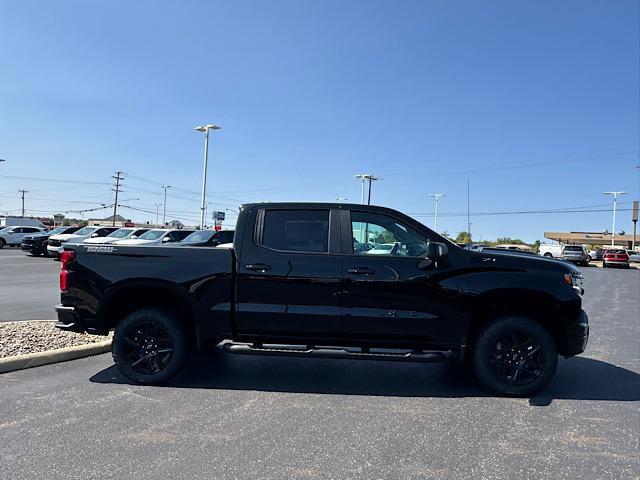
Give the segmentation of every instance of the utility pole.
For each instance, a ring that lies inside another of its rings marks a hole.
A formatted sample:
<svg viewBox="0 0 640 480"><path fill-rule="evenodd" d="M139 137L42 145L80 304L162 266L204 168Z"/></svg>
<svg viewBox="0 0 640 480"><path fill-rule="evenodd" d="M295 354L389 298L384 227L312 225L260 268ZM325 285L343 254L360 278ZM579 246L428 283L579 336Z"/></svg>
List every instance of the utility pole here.
<svg viewBox="0 0 640 480"><path fill-rule="evenodd" d="M171 187L170 185L164 185L160 188L163 188L164 190L163 212L163 228L166 224L166 205L167 193L167 189Z"/></svg>
<svg viewBox="0 0 640 480"><path fill-rule="evenodd" d="M125 178L121 177L122 171L117 171L115 176L111 176L116 182L114 185L114 189L112 189L115 193L114 211L113 213L112 226L115 226L117 212L118 200L118 194L122 191L120 188L121 184L119 183Z"/></svg>
<svg viewBox="0 0 640 480"><path fill-rule="evenodd" d="M469 239L469 243L471 243L471 232L470 211L470 181L471 180L467 179L467 231Z"/></svg>
<svg viewBox="0 0 640 480"><path fill-rule="evenodd" d="M22 207L22 213L21 217L24 218L25 214L25 193L29 193L29 192L23 189L21 190L17 190L21 193Z"/></svg>
<svg viewBox="0 0 640 480"><path fill-rule="evenodd" d="M354 177L361 180L361 204L364 204L365 180L367 180L369 184L368 189L368 196L367 205L371 205L371 199L372 181L383 180L382 178L369 174L359 174Z"/></svg>
<svg viewBox="0 0 640 480"><path fill-rule="evenodd" d="M614 200L613 207L612 231L611 247L615 246L614 245L615 239L615 226L616 214L617 200L617 196L620 195L626 194L626 192L622 191L614 191L610 192L602 192L605 194L609 195L613 195Z"/></svg>
<svg viewBox="0 0 640 480"><path fill-rule="evenodd" d="M200 223L200 228L204 229L205 220L206 212L206 183L207 179L208 159L208 148L209 130L218 130L221 128L213 124L209 124L204 126L199 126L194 129L197 131L205 133L205 145L203 173L202 184L202 190Z"/></svg>
<svg viewBox="0 0 640 480"><path fill-rule="evenodd" d="M429 195L429 196L435 199L435 211L434 226L434 230L437 234L437 226L438 210L439 198L447 195L443 193L433 193Z"/></svg>
<svg viewBox="0 0 640 480"><path fill-rule="evenodd" d="M159 207L162 205L160 204L154 204L156 207L156 219L155 224L157 229L159 226L158 222L159 218Z"/></svg>

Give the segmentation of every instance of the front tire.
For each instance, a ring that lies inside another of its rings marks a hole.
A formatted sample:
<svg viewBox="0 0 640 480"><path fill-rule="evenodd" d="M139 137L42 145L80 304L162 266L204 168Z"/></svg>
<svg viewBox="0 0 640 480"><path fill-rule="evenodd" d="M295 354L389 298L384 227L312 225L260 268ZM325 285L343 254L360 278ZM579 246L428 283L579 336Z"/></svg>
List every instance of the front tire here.
<svg viewBox="0 0 640 480"><path fill-rule="evenodd" d="M172 314L167 311L155 308L142 308L131 313L120 322L116 328L112 343L112 353L114 361L122 373L131 380L140 384L164 384L182 370L188 358L189 352L189 336L184 324Z"/></svg>
<svg viewBox="0 0 640 480"><path fill-rule="evenodd" d="M4 239L0 238L0 249L2 249L5 245L6 243Z"/></svg>
<svg viewBox="0 0 640 480"><path fill-rule="evenodd" d="M506 317L493 321L484 327L478 335L473 347L471 359L471 366L476 377L483 386L499 394L518 397L529 396L545 387L554 376L557 366L557 349L552 335L540 324L526 317Z"/></svg>

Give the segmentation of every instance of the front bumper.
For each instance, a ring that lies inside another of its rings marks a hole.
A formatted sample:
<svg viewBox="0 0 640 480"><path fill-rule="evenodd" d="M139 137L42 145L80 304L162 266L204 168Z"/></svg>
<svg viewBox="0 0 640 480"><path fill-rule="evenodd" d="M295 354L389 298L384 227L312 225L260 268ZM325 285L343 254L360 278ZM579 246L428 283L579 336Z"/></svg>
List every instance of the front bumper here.
<svg viewBox="0 0 640 480"><path fill-rule="evenodd" d="M563 355L567 358L584 352L588 343L589 333L588 317L582 309L576 321L567 327L566 334L566 341Z"/></svg>
<svg viewBox="0 0 640 480"><path fill-rule="evenodd" d="M57 258L59 257L61 252L65 249L63 245L59 246L52 246L48 245L47 247L47 251L50 256Z"/></svg>

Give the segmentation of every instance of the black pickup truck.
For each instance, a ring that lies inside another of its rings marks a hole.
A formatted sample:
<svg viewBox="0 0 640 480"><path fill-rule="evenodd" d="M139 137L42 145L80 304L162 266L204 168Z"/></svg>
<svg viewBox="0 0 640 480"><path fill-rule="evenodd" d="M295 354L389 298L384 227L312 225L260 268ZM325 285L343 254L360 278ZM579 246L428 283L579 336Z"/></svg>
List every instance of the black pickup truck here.
<svg viewBox="0 0 640 480"><path fill-rule="evenodd" d="M60 276L61 304L57 306L58 328L103 335L115 328L112 349L115 362L125 376L138 383L165 383L182 369L191 351L218 345L228 353L425 362L436 362L452 355L469 365L481 383L501 395L528 396L545 386L555 374L558 353L568 358L584 351L588 338L588 320L582 308L582 274L575 266L561 261L511 252L476 252L464 250L408 216L384 207L342 204L286 203L244 204L238 217L233 249L159 246L75 245L64 248Z"/></svg>

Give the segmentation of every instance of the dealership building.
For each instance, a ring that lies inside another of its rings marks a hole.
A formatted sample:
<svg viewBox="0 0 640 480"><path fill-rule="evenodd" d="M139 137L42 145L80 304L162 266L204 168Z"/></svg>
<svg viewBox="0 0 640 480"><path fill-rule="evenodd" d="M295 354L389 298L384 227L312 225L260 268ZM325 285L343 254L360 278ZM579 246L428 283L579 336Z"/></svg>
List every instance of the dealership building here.
<svg viewBox="0 0 640 480"><path fill-rule="evenodd" d="M562 244L579 245L611 245L612 234L608 232L605 233L601 232L544 232L544 238L551 240L556 241ZM630 249L638 245L639 236L636 236L634 241L634 235L620 235L616 234L614 239L615 245L623 248Z"/></svg>

